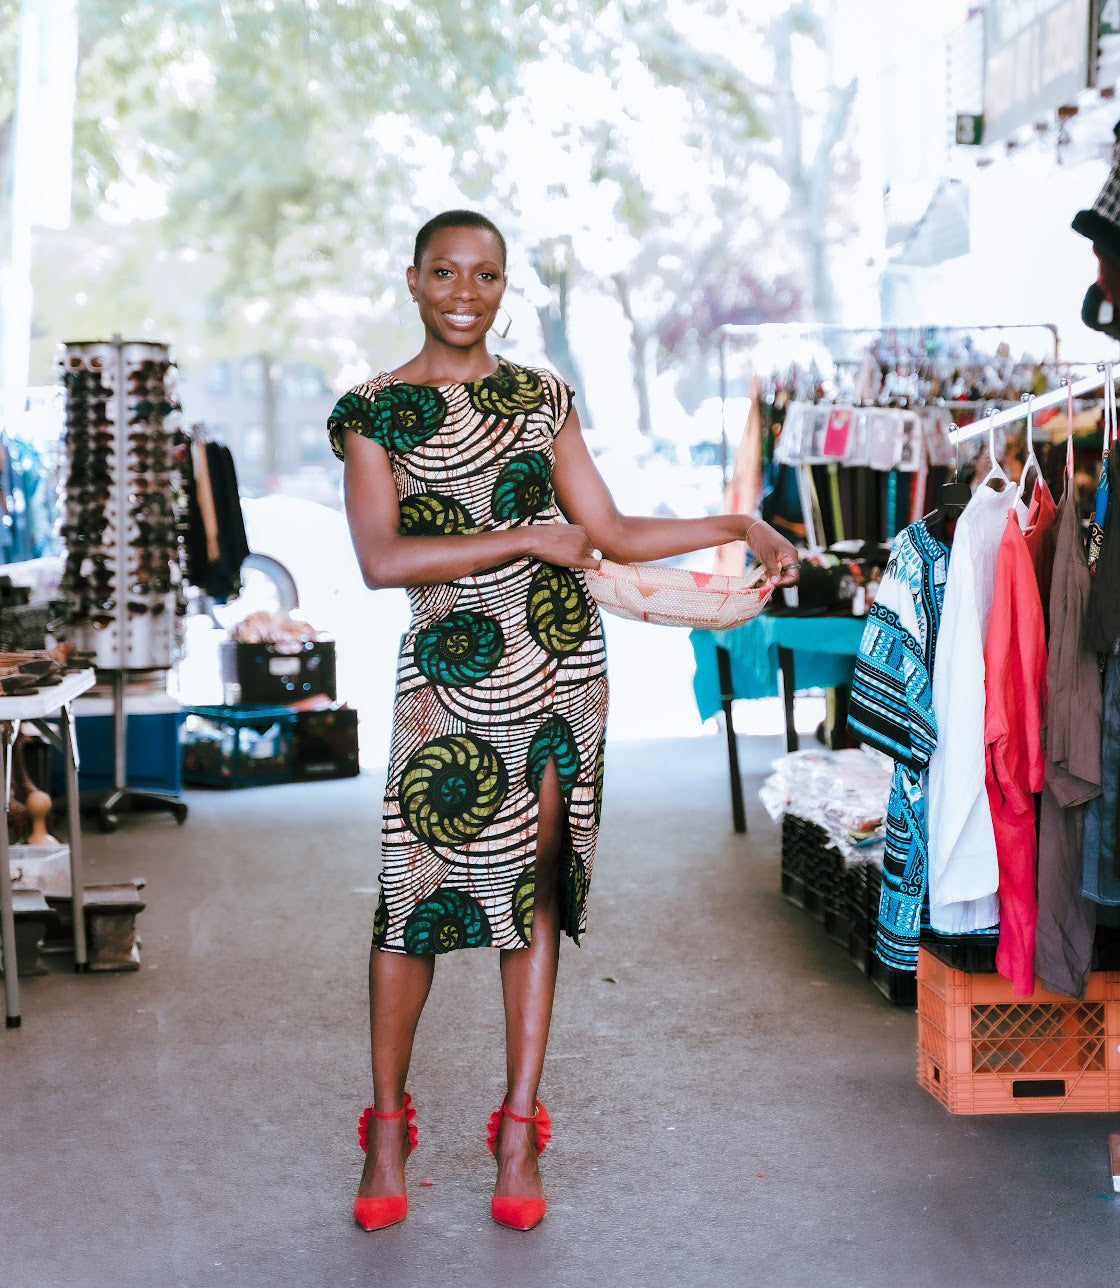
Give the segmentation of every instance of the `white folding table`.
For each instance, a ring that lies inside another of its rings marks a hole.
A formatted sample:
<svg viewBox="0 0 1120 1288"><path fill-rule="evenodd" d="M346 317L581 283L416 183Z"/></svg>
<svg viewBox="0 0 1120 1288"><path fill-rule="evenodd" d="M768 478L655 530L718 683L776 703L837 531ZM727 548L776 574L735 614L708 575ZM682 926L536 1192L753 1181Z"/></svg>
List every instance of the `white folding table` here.
<svg viewBox="0 0 1120 1288"><path fill-rule="evenodd" d="M16 1028L21 1022L7 819L11 787L11 749L23 723L35 730L49 745L60 751L64 760L70 859L75 970L82 971L88 967L83 906L84 892L78 783L77 779L78 755L75 730L70 711L71 701L97 682L93 668L68 675L59 683L24 696L0 696L0 781L5 815L0 825L0 947L3 953L7 1028Z"/></svg>

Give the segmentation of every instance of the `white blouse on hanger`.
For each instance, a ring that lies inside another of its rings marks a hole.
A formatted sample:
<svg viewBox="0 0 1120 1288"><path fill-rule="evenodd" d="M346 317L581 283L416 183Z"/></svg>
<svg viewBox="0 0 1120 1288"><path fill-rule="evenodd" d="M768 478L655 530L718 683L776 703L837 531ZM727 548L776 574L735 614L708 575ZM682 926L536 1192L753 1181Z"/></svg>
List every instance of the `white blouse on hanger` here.
<svg viewBox="0 0 1120 1288"><path fill-rule="evenodd" d="M958 520L950 554L942 619L933 671L933 702L939 737L929 770L929 821L930 843L929 894L931 927L943 933L960 934L995 926L998 922L998 867L995 840L985 781L985 672L983 649L992 603L997 556L1010 508L1016 503L1013 490L998 492L981 485Z"/></svg>

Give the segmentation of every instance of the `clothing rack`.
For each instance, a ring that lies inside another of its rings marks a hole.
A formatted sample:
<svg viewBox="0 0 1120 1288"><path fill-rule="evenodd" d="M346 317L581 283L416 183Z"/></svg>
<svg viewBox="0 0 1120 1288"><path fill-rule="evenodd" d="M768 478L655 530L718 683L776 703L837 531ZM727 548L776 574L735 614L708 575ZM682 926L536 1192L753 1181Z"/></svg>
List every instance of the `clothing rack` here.
<svg viewBox="0 0 1120 1288"><path fill-rule="evenodd" d="M1025 417L1064 403L1071 395L1074 399L1103 388L1109 378L1102 369L1098 375L1083 378L1070 384L1066 382L1061 387L1043 395L1024 398L1022 404L989 414L967 426L961 427L951 432L952 441L958 443L1012 423ZM1120 379L1120 362L1108 366L1113 368L1112 383Z"/></svg>

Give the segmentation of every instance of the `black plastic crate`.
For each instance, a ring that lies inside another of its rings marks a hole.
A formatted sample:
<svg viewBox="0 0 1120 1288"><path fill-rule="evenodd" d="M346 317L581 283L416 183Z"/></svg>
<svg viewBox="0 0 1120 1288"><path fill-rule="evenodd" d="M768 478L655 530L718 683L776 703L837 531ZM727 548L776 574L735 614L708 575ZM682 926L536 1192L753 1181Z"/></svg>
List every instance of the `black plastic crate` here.
<svg viewBox="0 0 1120 1288"><path fill-rule="evenodd" d="M792 814L783 815L781 858L781 887L783 896L818 920L824 919L825 899L827 834L818 825Z"/></svg>
<svg viewBox="0 0 1120 1288"><path fill-rule="evenodd" d="M325 709L297 712L294 735L295 778L299 781L304 781L355 776L359 773L358 712L344 705Z"/></svg>
<svg viewBox="0 0 1120 1288"><path fill-rule="evenodd" d="M836 849L825 849L821 855L820 868L820 885L823 908L823 924L826 935L842 946L848 945L849 919L847 894L848 878L848 865Z"/></svg>
<svg viewBox="0 0 1120 1288"><path fill-rule="evenodd" d="M850 924L847 945L849 958L859 971L865 975L870 975L874 953L874 944L865 927L859 927Z"/></svg>
<svg viewBox="0 0 1120 1288"><path fill-rule="evenodd" d="M278 647L274 644L232 641L223 642L220 648L221 677L228 696L235 695L238 703L245 705L273 705L294 703L310 697L324 696L334 701L336 697L336 663L334 641L323 639Z"/></svg>
<svg viewBox="0 0 1120 1288"><path fill-rule="evenodd" d="M875 864L863 863L849 869L846 894L849 917L848 952L853 963L865 975L871 975L878 922L878 913L881 888L881 871Z"/></svg>
<svg viewBox="0 0 1120 1288"><path fill-rule="evenodd" d="M917 978L916 971L905 971L886 965L872 951L868 974L870 979L880 991L892 1004L909 1007L917 1007Z"/></svg>
<svg viewBox="0 0 1120 1288"><path fill-rule="evenodd" d="M805 909L805 863L806 855L801 828L804 821L787 813L782 819L782 840L780 858L780 888L782 896L801 909Z"/></svg>
<svg viewBox="0 0 1120 1288"><path fill-rule="evenodd" d="M996 974L995 958L998 941L998 935L947 935L925 929L920 936L921 946L929 951L938 960L956 970L979 974Z"/></svg>

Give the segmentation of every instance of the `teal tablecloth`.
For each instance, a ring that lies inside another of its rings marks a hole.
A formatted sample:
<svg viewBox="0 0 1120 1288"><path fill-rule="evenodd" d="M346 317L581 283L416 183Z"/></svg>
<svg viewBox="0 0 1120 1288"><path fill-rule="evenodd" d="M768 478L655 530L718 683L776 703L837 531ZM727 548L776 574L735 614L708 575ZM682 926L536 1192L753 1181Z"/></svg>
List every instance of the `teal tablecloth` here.
<svg viewBox="0 0 1120 1288"><path fill-rule="evenodd" d="M696 662L693 690L702 720L720 711L720 692L715 651L717 643L729 650L733 690L736 698L760 698L778 696L778 647L793 649L796 691L820 688L833 688L850 684L865 622L861 618L770 616L764 613L734 630L718 632L692 630L690 636Z"/></svg>

